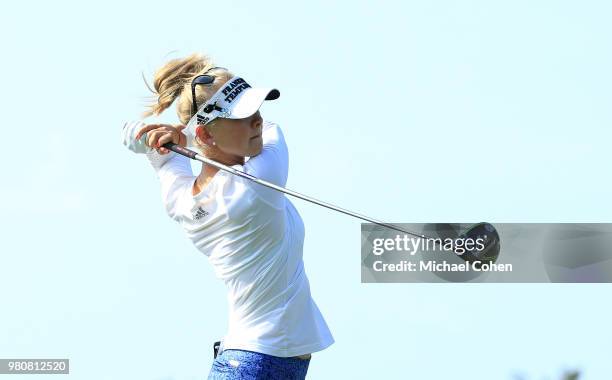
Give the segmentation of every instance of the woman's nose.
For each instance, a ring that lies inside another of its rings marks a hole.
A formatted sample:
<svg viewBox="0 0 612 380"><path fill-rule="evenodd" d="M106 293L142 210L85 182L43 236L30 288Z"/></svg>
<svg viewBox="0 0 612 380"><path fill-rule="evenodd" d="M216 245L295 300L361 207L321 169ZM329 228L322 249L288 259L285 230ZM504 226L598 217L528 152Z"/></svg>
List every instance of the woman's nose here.
<svg viewBox="0 0 612 380"><path fill-rule="evenodd" d="M254 115L252 126L254 128L260 128L263 122L263 120L261 116L259 111L257 111Z"/></svg>

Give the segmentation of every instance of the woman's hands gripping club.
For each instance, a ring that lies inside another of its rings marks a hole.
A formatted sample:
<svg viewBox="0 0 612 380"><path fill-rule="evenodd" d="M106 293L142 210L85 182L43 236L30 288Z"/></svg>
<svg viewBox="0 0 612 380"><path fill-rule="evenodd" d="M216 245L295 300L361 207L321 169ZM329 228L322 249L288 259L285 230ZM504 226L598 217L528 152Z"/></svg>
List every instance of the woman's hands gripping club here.
<svg viewBox="0 0 612 380"><path fill-rule="evenodd" d="M185 125L180 125L174 126L166 124L149 124L139 130L134 139L139 140L143 134L147 133L145 144L149 147L156 149L157 152L162 155L170 152L170 150L162 145L169 143L173 143L186 148L187 139L186 135L182 132L186 127Z"/></svg>

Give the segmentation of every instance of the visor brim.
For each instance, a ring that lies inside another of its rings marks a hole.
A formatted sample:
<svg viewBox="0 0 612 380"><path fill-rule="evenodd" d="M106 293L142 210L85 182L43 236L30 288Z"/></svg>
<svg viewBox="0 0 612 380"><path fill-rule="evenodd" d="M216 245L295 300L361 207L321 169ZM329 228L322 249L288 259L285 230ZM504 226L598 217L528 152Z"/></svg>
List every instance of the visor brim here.
<svg viewBox="0 0 612 380"><path fill-rule="evenodd" d="M240 119L249 117L258 111L265 100L274 100L279 99L280 93L277 89L265 88L249 88L244 90L233 106L227 118L234 119Z"/></svg>

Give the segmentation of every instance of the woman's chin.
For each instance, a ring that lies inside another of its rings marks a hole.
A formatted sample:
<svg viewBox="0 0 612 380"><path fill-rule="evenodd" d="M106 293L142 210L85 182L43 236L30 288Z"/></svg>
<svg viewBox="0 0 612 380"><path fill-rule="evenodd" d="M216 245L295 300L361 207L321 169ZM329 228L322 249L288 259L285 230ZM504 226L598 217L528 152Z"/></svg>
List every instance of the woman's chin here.
<svg viewBox="0 0 612 380"><path fill-rule="evenodd" d="M255 151L248 156L250 157L254 157L259 155L260 153L261 155L262 149L259 149Z"/></svg>
<svg viewBox="0 0 612 380"><path fill-rule="evenodd" d="M252 157L258 155L262 152L263 146L263 144L260 139L256 139L259 140L259 141L254 144L251 150L251 154L248 156Z"/></svg>

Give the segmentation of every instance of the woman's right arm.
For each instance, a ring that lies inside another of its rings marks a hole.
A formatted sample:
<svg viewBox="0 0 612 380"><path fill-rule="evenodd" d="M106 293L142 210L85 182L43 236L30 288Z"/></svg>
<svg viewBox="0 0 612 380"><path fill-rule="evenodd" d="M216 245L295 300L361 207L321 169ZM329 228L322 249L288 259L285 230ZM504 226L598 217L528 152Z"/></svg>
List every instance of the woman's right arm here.
<svg viewBox="0 0 612 380"><path fill-rule="evenodd" d="M122 135L123 144L134 153L145 154L160 180L162 200L169 216L177 221L176 205L179 194L178 189L185 181L193 178L193 172L188 158L159 146L171 141L185 147L186 139L182 132L183 126L176 127L168 125L153 124L147 125L141 121L132 121L124 124ZM151 146L158 146L154 150Z"/></svg>

